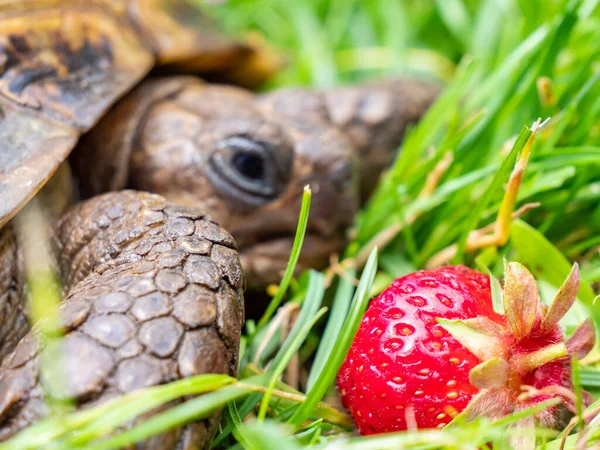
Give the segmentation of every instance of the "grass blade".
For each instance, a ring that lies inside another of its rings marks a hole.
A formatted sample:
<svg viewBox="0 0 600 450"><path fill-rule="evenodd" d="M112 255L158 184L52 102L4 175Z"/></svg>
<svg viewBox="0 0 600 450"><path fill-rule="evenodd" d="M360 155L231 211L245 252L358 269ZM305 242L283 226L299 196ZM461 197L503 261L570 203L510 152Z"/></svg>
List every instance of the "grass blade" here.
<svg viewBox="0 0 600 450"><path fill-rule="evenodd" d="M311 390L325 365L329 359L335 343L335 337L339 336L348 312L351 303L354 287L351 281L355 276L356 272L354 269L348 269L344 272L345 276L340 278L339 285L337 289L328 321L322 336L321 341L311 368L307 383L307 391Z"/></svg>
<svg viewBox="0 0 600 450"><path fill-rule="evenodd" d="M306 231L310 208L312 193L310 187L307 185L304 189L298 224L289 260L284 275L275 295L269 304L265 312L259 321L254 332L254 336L268 322L279 306L292 279L300 254Z"/></svg>
<svg viewBox="0 0 600 450"><path fill-rule="evenodd" d="M271 374L273 369L279 365L281 360L293 344L297 336L301 331L305 324L313 319L322 302L325 291L325 276L321 273L311 270L309 273L309 281L308 286L301 310L295 323L286 340L285 340L278 353L273 360L267 373Z"/></svg>
<svg viewBox="0 0 600 450"><path fill-rule="evenodd" d="M282 356L278 360L277 365L273 364L274 369L271 371L271 377L267 387L268 389L262 400L258 415L258 420L260 421L264 420L272 393L278 378L282 374L292 357L299 349L310 331L322 316L327 312L327 308L323 307L316 314L314 318L303 325L294 338L286 348L285 352L280 353Z"/></svg>
<svg viewBox="0 0 600 450"><path fill-rule="evenodd" d="M108 450L121 448L142 441L147 438L192 421L204 418L227 403L244 396L254 391L253 386L244 386L241 382L218 390L191 400L152 417L126 431L117 434L97 443L88 444L85 448L89 450Z"/></svg>
<svg viewBox="0 0 600 450"><path fill-rule="evenodd" d="M68 437L67 441L72 445L82 445L93 439L110 432L133 418L169 401L189 395L195 395L219 389L235 382L235 379L226 375L217 375L209 374L183 379L166 385L152 387L130 393L87 410L75 412L61 419L56 417L44 420L26 429L22 432L4 443L0 444L0 450L24 450L37 448L54 440L61 438L69 433L76 432L74 436Z"/></svg>
<svg viewBox="0 0 600 450"><path fill-rule="evenodd" d="M369 300L368 296L377 270L377 249L374 248L369 257L358 286L346 321L333 348L330 359L318 378L313 387L307 395L306 400L294 414L288 422L298 427L306 420L325 394L330 385L332 384L358 329Z"/></svg>
<svg viewBox="0 0 600 450"><path fill-rule="evenodd" d="M514 165L518 154L524 149L532 135L532 131L528 127L524 127L517 138L509 154L504 160L501 166L494 176L491 182L479 199L474 210L469 217L458 240L458 250L453 262L458 263L461 261L469 233L476 228L481 219L482 214L493 196L501 189L503 181L507 179L511 169Z"/></svg>

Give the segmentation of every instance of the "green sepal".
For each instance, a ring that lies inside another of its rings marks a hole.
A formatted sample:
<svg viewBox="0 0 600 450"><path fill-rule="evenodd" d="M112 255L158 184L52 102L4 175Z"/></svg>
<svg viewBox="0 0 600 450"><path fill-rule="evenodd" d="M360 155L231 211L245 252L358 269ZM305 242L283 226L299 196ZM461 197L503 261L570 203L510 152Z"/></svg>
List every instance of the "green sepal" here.
<svg viewBox="0 0 600 450"><path fill-rule="evenodd" d="M506 354L503 337L504 331L503 327L497 323L485 317L478 317L476 318L460 320L437 319L438 323L467 349L481 360L484 361L495 357L504 358Z"/></svg>
<svg viewBox="0 0 600 450"><path fill-rule="evenodd" d="M469 380L472 385L480 389L498 388L506 385L509 377L510 367L506 360L499 358L491 358L475 366L469 373Z"/></svg>
<svg viewBox="0 0 600 450"><path fill-rule="evenodd" d="M538 311L540 310L537 284L532 274L521 263L511 262L506 267L504 291L504 305L505 315L517 340L524 338L530 333L536 320Z"/></svg>
<svg viewBox="0 0 600 450"><path fill-rule="evenodd" d="M544 317L542 324L542 329L548 330L557 325L561 318L565 315L575 302L579 286L580 274L578 264L574 263L570 273L558 292Z"/></svg>
<svg viewBox="0 0 600 450"><path fill-rule="evenodd" d="M494 312L500 315L504 315L504 307L502 297L502 288L499 280L495 277L491 271L481 258L482 252L475 260L481 272L485 272L488 276L490 280L491 294L492 304ZM506 263L506 260L503 261Z"/></svg>
<svg viewBox="0 0 600 450"><path fill-rule="evenodd" d="M489 273L491 289L491 295L493 308L496 313L500 315L505 315L502 293L502 288L500 283L498 279L490 272Z"/></svg>

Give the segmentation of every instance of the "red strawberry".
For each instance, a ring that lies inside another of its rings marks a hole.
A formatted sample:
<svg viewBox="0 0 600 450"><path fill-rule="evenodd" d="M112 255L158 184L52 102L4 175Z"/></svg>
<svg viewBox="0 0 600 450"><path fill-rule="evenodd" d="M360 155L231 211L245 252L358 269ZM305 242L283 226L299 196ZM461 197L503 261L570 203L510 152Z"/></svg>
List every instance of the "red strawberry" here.
<svg viewBox="0 0 600 450"><path fill-rule="evenodd" d="M482 415L494 417L501 416L555 396L564 397L567 407L575 407L570 400L570 353L582 357L592 348L595 336L591 322L585 321L566 343L558 322L574 302L579 283L579 272L576 264L550 308L538 301L537 285L531 274L519 263L510 263L507 268L503 299L504 314L495 312L492 302L489 278L475 270L459 266L417 272L398 279L387 289L371 302L338 376L338 385L344 405L352 415L362 435L401 430L411 427L425 428L442 427L463 410L467 419ZM556 425L557 410L552 408L539 415L538 419L545 426ZM525 395L521 385L533 386Z"/></svg>

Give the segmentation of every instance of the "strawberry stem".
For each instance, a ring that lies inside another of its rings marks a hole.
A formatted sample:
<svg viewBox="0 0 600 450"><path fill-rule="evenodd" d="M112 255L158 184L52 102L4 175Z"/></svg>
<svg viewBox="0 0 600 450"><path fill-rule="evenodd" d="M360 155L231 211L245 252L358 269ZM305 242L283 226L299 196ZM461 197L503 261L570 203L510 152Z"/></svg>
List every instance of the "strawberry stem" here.
<svg viewBox="0 0 600 450"><path fill-rule="evenodd" d="M510 362L512 367L519 373L524 374L540 367L545 364L564 357L568 355L567 347L563 342L546 346L535 351L518 357L513 358Z"/></svg>

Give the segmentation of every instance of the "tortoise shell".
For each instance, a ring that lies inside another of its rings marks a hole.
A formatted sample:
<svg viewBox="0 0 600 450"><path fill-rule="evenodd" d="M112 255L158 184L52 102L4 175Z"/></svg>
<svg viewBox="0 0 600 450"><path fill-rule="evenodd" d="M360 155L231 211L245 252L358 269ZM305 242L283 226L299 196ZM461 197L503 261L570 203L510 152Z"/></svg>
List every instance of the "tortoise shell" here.
<svg viewBox="0 0 600 450"><path fill-rule="evenodd" d="M4 225L48 180L73 149L80 135L90 129L116 101L140 81L155 65L202 74L233 73L242 84L257 83L265 77L255 75L239 80L240 66L246 65L257 71L261 70L253 59L256 55L255 49L215 33L206 17L183 0L0 0L0 128L0 227Z"/></svg>

